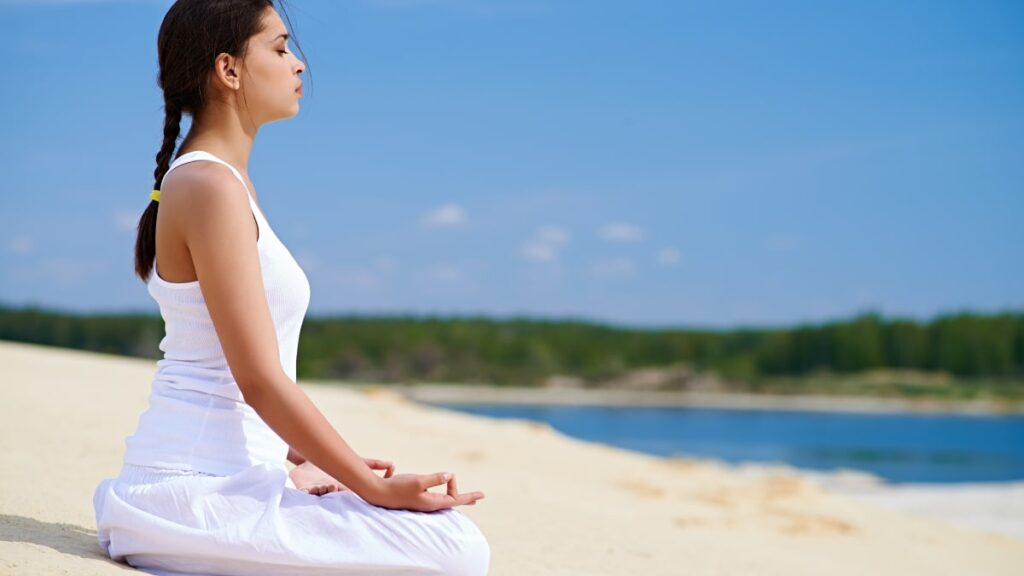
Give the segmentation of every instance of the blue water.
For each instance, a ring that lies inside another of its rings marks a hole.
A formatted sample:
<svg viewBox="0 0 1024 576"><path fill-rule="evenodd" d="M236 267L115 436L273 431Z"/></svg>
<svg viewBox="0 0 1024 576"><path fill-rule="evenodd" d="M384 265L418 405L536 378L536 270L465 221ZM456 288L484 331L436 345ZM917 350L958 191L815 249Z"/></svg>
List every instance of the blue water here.
<svg viewBox="0 0 1024 576"><path fill-rule="evenodd" d="M773 410L745 410L688 408L530 406L435 404L444 408L493 417L525 419L545 422L567 435L657 455L711 457L731 462L783 462L796 467L815 470L856 469L871 472L892 482L922 482L949 483L1024 480L1024 415L988 416L937 414L866 414Z"/></svg>

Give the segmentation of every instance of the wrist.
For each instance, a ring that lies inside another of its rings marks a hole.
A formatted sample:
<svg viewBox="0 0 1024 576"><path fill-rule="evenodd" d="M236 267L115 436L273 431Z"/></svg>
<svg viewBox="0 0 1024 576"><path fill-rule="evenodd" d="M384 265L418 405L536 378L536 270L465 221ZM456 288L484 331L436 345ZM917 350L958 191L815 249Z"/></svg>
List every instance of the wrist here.
<svg viewBox="0 0 1024 576"><path fill-rule="evenodd" d="M374 504L378 503L384 491L384 482L382 478L372 472L368 471L366 475L361 479L360 486L354 490L359 496L369 503Z"/></svg>

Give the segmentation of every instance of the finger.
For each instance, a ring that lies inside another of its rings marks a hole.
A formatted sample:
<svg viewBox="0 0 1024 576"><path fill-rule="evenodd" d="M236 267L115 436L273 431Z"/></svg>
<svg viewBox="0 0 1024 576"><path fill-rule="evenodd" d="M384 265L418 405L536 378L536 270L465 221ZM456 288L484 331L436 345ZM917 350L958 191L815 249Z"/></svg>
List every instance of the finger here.
<svg viewBox="0 0 1024 576"><path fill-rule="evenodd" d="M473 492L456 495L455 498L458 504L474 505L477 500L484 498L484 494L478 491L477 492Z"/></svg>
<svg viewBox="0 0 1024 576"><path fill-rule="evenodd" d="M458 496L458 491L456 481L456 477L453 473L450 480L448 483L447 490L447 494L453 498Z"/></svg>
<svg viewBox="0 0 1024 576"><path fill-rule="evenodd" d="M432 511L449 508L457 504L457 501L446 494L442 494L427 492L423 492L422 495L425 499L426 505L429 510Z"/></svg>
<svg viewBox="0 0 1024 576"><path fill-rule="evenodd" d="M389 478L393 475L394 471L394 466L391 462L385 461L375 461L370 465L371 469L378 470L385 470L384 478Z"/></svg>
<svg viewBox="0 0 1024 576"><path fill-rule="evenodd" d="M453 507L461 505L474 505L479 498L480 492L463 494L455 496L448 494L441 495L441 494L427 492L423 493L428 499L429 506L434 510Z"/></svg>
<svg viewBox="0 0 1024 576"><path fill-rule="evenodd" d="M444 472L433 473L435 474L421 475L419 476L420 484L423 489L440 485L447 483L451 476L450 473Z"/></svg>
<svg viewBox="0 0 1024 576"><path fill-rule="evenodd" d="M475 495L479 493L469 493L465 494L459 495L456 498L456 503L459 505L470 505L474 504L479 498Z"/></svg>

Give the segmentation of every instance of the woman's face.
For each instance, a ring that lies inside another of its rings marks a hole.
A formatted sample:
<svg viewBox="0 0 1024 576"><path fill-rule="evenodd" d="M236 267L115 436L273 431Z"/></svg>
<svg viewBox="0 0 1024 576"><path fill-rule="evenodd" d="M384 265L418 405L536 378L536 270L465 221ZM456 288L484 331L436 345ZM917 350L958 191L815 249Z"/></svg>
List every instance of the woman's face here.
<svg viewBox="0 0 1024 576"><path fill-rule="evenodd" d="M298 99L302 96L300 74L304 69L304 65L291 51L288 41L288 32L276 10L268 8L263 20L264 29L249 39L247 52L244 61L241 88L245 95L238 104L246 106L254 122L258 125L296 115L299 109Z"/></svg>

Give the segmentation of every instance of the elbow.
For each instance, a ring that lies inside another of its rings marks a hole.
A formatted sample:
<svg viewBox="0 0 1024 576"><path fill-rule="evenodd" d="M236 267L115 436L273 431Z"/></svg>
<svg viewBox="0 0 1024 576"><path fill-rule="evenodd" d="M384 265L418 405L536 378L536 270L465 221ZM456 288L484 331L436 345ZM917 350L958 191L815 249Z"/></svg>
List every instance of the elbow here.
<svg viewBox="0 0 1024 576"><path fill-rule="evenodd" d="M258 403L261 397L260 390L262 387L257 384L252 382L248 382L244 384L240 381L237 384L243 399L246 404L255 407Z"/></svg>
<svg viewBox="0 0 1024 576"><path fill-rule="evenodd" d="M245 403L255 408L260 405L272 390L278 380L271 376L263 375L236 379L236 383L241 393Z"/></svg>

